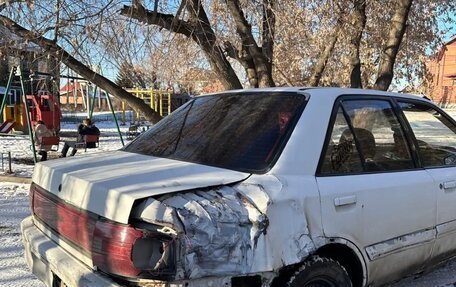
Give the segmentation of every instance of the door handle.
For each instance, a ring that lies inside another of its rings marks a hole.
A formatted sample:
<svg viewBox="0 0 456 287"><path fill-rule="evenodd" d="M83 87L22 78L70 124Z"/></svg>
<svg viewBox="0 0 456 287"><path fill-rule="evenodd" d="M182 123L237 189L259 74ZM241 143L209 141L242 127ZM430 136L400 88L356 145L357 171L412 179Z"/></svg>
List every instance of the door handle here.
<svg viewBox="0 0 456 287"><path fill-rule="evenodd" d="M347 205L354 204L357 202L357 198L356 195L350 195L352 196L339 197L334 199L334 205L337 206L342 206Z"/></svg>
<svg viewBox="0 0 456 287"><path fill-rule="evenodd" d="M456 181L447 181L449 182L444 182L440 184L440 188L444 190L453 189L455 189L456 187Z"/></svg>

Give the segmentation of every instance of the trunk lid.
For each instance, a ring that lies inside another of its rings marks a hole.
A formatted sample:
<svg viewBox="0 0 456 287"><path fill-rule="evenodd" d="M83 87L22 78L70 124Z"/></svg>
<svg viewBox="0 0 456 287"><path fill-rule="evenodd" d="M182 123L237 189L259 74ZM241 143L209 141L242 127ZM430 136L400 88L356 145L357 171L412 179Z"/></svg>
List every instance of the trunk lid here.
<svg viewBox="0 0 456 287"><path fill-rule="evenodd" d="M246 179L251 174L176 160L155 157L121 151L115 151L101 154L41 162L36 165L33 176L33 182L68 203L78 208L92 212L111 220L127 224L135 200L162 194L233 183Z"/></svg>

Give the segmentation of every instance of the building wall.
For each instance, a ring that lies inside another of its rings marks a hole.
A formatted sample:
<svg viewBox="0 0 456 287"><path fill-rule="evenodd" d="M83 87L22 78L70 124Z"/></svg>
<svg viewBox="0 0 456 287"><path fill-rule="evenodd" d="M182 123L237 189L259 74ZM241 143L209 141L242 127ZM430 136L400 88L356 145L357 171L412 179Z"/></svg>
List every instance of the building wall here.
<svg viewBox="0 0 456 287"><path fill-rule="evenodd" d="M446 44L439 53L439 54L429 61L428 69L431 74L433 87L431 97L433 101L443 106L453 105L456 104L456 38Z"/></svg>

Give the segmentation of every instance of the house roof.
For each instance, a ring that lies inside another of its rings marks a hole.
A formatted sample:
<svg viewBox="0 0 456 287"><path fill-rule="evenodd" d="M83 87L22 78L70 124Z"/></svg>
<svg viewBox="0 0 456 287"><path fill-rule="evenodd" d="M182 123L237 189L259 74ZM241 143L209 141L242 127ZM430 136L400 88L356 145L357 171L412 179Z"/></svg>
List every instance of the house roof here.
<svg viewBox="0 0 456 287"><path fill-rule="evenodd" d="M446 47L449 45L451 45L456 42L456 34L452 39L445 43L443 45L441 48L433 57L434 59L434 57L439 61L441 60L446 50Z"/></svg>
<svg viewBox="0 0 456 287"><path fill-rule="evenodd" d="M456 42L456 35L452 38L454 39L452 39L443 45L447 46L445 45L450 45L455 42Z"/></svg>
<svg viewBox="0 0 456 287"><path fill-rule="evenodd" d="M73 93L74 90L77 90L76 94L77 96L81 96L81 95L85 96L87 91L87 83L85 82L81 82L77 81L75 82L70 82L61 87L59 91L60 95L64 95L68 93ZM95 93L97 97L104 98L106 98L107 93L103 90L99 89L95 92L95 91L92 86L92 88L89 88L89 97L93 97Z"/></svg>
<svg viewBox="0 0 456 287"><path fill-rule="evenodd" d="M80 91L82 86L81 83L76 81L77 82L69 82L65 85L62 88L61 86L59 93L62 94L60 95L65 94L69 92L73 92L76 88L77 91Z"/></svg>

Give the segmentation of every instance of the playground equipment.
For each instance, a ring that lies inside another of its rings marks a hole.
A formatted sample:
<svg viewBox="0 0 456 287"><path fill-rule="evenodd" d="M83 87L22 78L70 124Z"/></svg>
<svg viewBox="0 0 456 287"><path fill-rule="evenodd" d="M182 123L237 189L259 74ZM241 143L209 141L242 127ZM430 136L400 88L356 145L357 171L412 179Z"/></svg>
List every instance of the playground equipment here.
<svg viewBox="0 0 456 287"><path fill-rule="evenodd" d="M161 116L165 116L171 113L172 108L171 101L172 96L170 92L166 91L151 89L127 89L128 92L141 99L147 104L154 110L158 112ZM139 120L141 117L140 113L136 110L136 118ZM125 112L125 102L122 102L122 107L123 115Z"/></svg>
<svg viewBox="0 0 456 287"><path fill-rule="evenodd" d="M9 96L12 82L15 77L19 77L22 95L20 97L21 100L17 102L13 113L10 109L5 109L7 100L6 96L1 100L0 111L0 132L4 131L6 136L13 127L17 128L17 121L23 122L23 130L29 135L31 143L30 147L33 153L33 157L35 164L37 160L35 142L32 126L36 121L40 120L44 121L49 129L54 132L54 136L44 137L41 140L41 145L46 146L52 146L57 148L51 150L57 151L59 145L60 139L58 135L60 128L61 112L58 98L46 91L39 91L34 95L26 95L25 90L23 76L19 67L12 67L8 80L8 82L3 94ZM107 102L114 118L122 145L124 145L124 143L110 97L107 94ZM89 137L84 137L83 148L89 148L86 143L95 143L95 147L98 147L99 139L97 135L96 139ZM92 102L90 107L89 94L87 98L88 117L91 118L93 113L93 108L95 104L95 97L92 97ZM65 77L69 79L78 80L83 78L60 75L61 79ZM50 74L36 72L32 75L38 75L51 76ZM94 93L96 95L96 87Z"/></svg>
<svg viewBox="0 0 456 287"><path fill-rule="evenodd" d="M8 119L0 125L0 133L4 133L6 134L10 132L14 127L15 125L15 121L10 119Z"/></svg>
<svg viewBox="0 0 456 287"><path fill-rule="evenodd" d="M147 89L139 89L126 89L128 92L141 99L147 104L154 110L159 113L162 117L166 116L189 100L191 96L185 95L175 94L167 90ZM126 106L125 102L122 102L122 119L124 124L126 121L125 116ZM135 111L136 115L136 120L141 122L141 115L139 111Z"/></svg>
<svg viewBox="0 0 456 287"><path fill-rule="evenodd" d="M88 81L83 78L72 76L68 74L65 76L61 75L60 78L67 78L68 80L67 84L62 88L61 87L60 93L64 95L61 99L66 99L65 103L67 104L70 103L70 94L72 94L73 102L71 103L77 107L79 100L87 110L87 117L92 118L95 106L96 106L96 99L98 99L98 106L100 107L102 98L105 99L111 112L113 118L115 122L117 129L122 145L124 145L124 141L122 136L118 122L111 99L110 95L105 91L103 91L96 86L92 85L92 83ZM98 148L98 139L96 145Z"/></svg>
<svg viewBox="0 0 456 287"><path fill-rule="evenodd" d="M30 123L32 127L37 121L41 120L45 122L48 129L52 131L56 135L60 130L61 113L59 103L57 97L56 97L47 91L39 91L33 95L26 95L26 97L29 111ZM29 129L27 118L27 108L24 101L22 100L20 95L16 96L14 101L10 101L7 105L7 98L11 96L11 91L8 91L8 97L4 94L0 111L1 117L4 121L0 130L1 133L9 133L13 127L15 131L26 133ZM8 90L13 78L10 77L6 90ZM18 76L23 77L21 75L15 74L13 76Z"/></svg>
<svg viewBox="0 0 456 287"><path fill-rule="evenodd" d="M97 135L84 135L83 137L83 141L81 142L76 143L75 148L79 149L83 148L86 152L87 148L98 148L99 146L99 136ZM90 143L94 143L93 147L90 147Z"/></svg>
<svg viewBox="0 0 456 287"><path fill-rule="evenodd" d="M13 108L6 109L7 96L4 96L0 107L0 114L5 121L2 126L8 133L14 125L15 129L22 128L23 133L28 133L31 141L31 148L33 152L33 158L35 163L37 163L35 142L32 127L37 121L41 120L45 122L47 126L47 128L53 132L53 136L43 137L41 140L43 145L56 146L58 150L59 140L58 133L60 129L60 124L61 114L58 102L52 94L44 91L40 91L34 95L26 95L25 90L23 76L19 67L12 67L4 95L8 95L14 77L19 77L21 85L22 97L22 102L16 102ZM24 116L25 115L26 121L24 121ZM16 124L20 122L20 126Z"/></svg>
<svg viewBox="0 0 456 287"><path fill-rule="evenodd" d="M33 134L31 126L31 119L29 109L28 101L25 94L25 88L22 74L20 68L13 66L10 72L10 73L4 95L8 95L14 77L18 76L20 80L21 85L23 104L24 102L26 112L25 112L27 120L27 127L28 133L30 137L31 143L32 143L31 148L33 152L33 157L35 164L37 161L35 143ZM3 113L6 103L6 96L4 96L2 102L0 106L0 114L4 114ZM10 121L11 123L12 119L6 119L6 121ZM3 121L3 116L2 119Z"/></svg>
<svg viewBox="0 0 456 287"><path fill-rule="evenodd" d="M27 99L30 110L31 122L33 126L38 120L44 121L48 129L52 131L57 134L60 130L61 112L58 100L55 96L51 94L46 91L39 91L37 95L27 95Z"/></svg>

